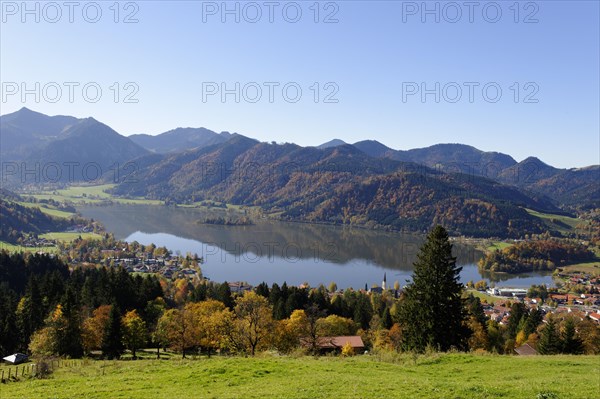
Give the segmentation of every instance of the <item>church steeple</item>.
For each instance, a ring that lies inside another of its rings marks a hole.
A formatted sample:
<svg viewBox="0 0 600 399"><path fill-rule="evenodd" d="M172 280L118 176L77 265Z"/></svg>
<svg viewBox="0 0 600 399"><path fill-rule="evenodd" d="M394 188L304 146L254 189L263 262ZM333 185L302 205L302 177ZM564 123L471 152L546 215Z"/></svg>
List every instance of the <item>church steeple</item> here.
<svg viewBox="0 0 600 399"><path fill-rule="evenodd" d="M386 274L384 271L384 275L382 285L382 290L384 290L385 292L386 288Z"/></svg>

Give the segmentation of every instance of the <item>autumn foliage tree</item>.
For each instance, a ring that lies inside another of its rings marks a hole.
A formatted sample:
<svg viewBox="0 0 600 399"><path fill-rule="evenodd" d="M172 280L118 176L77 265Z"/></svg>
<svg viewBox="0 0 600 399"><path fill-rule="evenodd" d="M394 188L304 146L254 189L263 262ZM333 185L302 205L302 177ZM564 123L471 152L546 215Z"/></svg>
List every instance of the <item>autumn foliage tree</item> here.
<svg viewBox="0 0 600 399"><path fill-rule="evenodd" d="M175 350L182 353L182 358L186 358L186 350L194 346L195 339L193 327L190 323L190 317L187 315L185 310L175 309L170 309L165 311L158 322L157 330L162 342Z"/></svg>
<svg viewBox="0 0 600 399"><path fill-rule="evenodd" d="M146 342L147 331L146 330L146 324L142 318L138 314L136 310L128 311L123 317L122 322L123 342L125 347L132 352L132 357L136 360L136 351L143 346Z"/></svg>
<svg viewBox="0 0 600 399"><path fill-rule="evenodd" d="M249 353L254 356L257 349L264 348L268 346L271 342L275 331L275 323L272 316L272 310L266 298L250 291L235 300L234 314L234 318L227 321L228 325L226 329L228 342L235 350Z"/></svg>
<svg viewBox="0 0 600 399"><path fill-rule="evenodd" d="M84 352L88 355L91 351L100 349L102 344L105 328L108 322L111 306L109 305L102 305L93 311L92 316L84 320L82 328L82 341Z"/></svg>

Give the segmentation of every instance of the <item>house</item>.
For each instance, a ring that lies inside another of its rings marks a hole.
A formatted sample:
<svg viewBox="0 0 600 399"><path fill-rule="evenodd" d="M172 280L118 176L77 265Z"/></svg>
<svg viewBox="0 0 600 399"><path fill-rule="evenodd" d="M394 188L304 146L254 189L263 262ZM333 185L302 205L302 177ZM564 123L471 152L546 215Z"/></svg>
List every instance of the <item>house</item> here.
<svg viewBox="0 0 600 399"><path fill-rule="evenodd" d="M514 349L514 350L518 355L523 356L527 356L536 355L539 353L528 343L526 343L522 345Z"/></svg>
<svg viewBox="0 0 600 399"><path fill-rule="evenodd" d="M590 319L598 323L600 323L600 313L591 313L588 315Z"/></svg>
<svg viewBox="0 0 600 399"><path fill-rule="evenodd" d="M250 285L246 283L242 282L233 282L228 284L231 292L234 293L242 293L246 291L251 291L253 287Z"/></svg>

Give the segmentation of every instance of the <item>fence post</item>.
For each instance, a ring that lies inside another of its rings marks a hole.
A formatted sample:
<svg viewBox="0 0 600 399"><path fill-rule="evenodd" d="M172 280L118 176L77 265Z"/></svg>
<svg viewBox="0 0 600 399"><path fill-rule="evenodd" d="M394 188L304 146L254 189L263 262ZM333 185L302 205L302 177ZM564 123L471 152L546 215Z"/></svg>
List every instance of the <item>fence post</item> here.
<svg viewBox="0 0 600 399"><path fill-rule="evenodd" d="M11 374L11 368L9 368L8 371L8 380L10 380Z"/></svg>

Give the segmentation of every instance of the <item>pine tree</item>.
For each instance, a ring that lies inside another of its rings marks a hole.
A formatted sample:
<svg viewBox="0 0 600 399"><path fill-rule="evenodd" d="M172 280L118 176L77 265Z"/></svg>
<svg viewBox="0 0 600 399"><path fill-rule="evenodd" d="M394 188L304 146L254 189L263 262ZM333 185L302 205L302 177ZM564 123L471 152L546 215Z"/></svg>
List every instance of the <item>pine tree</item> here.
<svg viewBox="0 0 600 399"><path fill-rule="evenodd" d="M528 336L536 331L538 326L543 322L543 314L537 307L529 312L529 316L528 316L525 324L524 329L526 336Z"/></svg>
<svg viewBox="0 0 600 399"><path fill-rule="evenodd" d="M540 338L537 344L537 350L540 354L545 355L550 355L559 353L561 349L561 343L560 338L556 329L556 323L552 317L548 318L546 326L542 329Z"/></svg>
<svg viewBox="0 0 600 399"><path fill-rule="evenodd" d="M389 307L386 306L383 312L383 314L381 318L381 326L386 329L390 329L393 325L393 322L391 316Z"/></svg>
<svg viewBox="0 0 600 399"><path fill-rule="evenodd" d="M61 302L62 308L62 312L64 319L64 328L59 331L57 344L59 355L64 355L75 358L80 358L83 354L83 349L81 335L81 322L79 314L79 307L75 292L70 286L66 292Z"/></svg>
<svg viewBox="0 0 600 399"><path fill-rule="evenodd" d="M225 306L229 308L229 309L233 309L234 303L229 285L227 282L223 282L218 288L217 294L217 298L215 298L225 304Z"/></svg>
<svg viewBox="0 0 600 399"><path fill-rule="evenodd" d="M561 335L562 341L562 352L569 354L583 354L583 343L581 339L576 336L576 331L574 319L570 317L565 320L563 331Z"/></svg>
<svg viewBox="0 0 600 399"><path fill-rule="evenodd" d="M43 326L46 312L42 302L42 296L40 290L38 281L36 277L32 275L29 279L25 293L19 302L16 314L16 322L20 337L19 348L22 352L26 349L33 333Z"/></svg>
<svg viewBox="0 0 600 399"><path fill-rule="evenodd" d="M466 349L470 332L466 325L466 312L461 295L464 286L459 282L459 274L462 268L456 266L456 259L452 255L452 249L447 232L442 226L436 226L428 235L426 241L421 248L414 266L413 281L405 289L405 296L400 309L400 319L403 325L403 346L405 350L424 351L428 345L445 352L451 348Z"/></svg>
<svg viewBox="0 0 600 399"><path fill-rule="evenodd" d="M123 352L121 325L121 315L117 304L113 303L109 314L109 318L106 325L101 347L103 354L103 356L109 359L118 359Z"/></svg>
<svg viewBox="0 0 600 399"><path fill-rule="evenodd" d="M518 332L524 327L527 317L527 311L524 303L517 302L512 304L509 315L508 320L507 332L510 339L515 339Z"/></svg>
<svg viewBox="0 0 600 399"><path fill-rule="evenodd" d="M16 326L16 322L15 313L17 305L16 294L5 285L0 283L0 353L12 353L17 350L18 336L18 332Z"/></svg>

